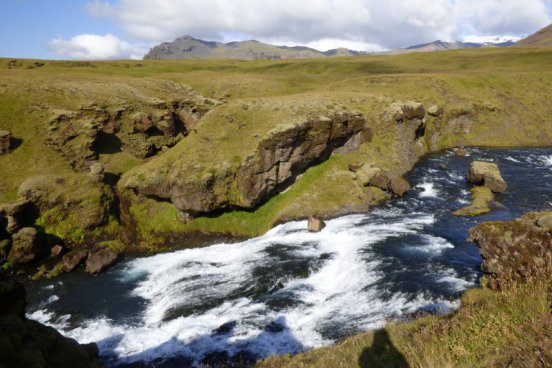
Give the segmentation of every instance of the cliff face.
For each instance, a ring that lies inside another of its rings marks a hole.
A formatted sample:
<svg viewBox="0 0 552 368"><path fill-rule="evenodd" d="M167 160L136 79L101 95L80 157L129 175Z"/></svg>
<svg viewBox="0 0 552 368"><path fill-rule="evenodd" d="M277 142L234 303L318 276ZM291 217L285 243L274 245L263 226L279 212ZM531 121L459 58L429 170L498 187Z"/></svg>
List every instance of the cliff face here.
<svg viewBox="0 0 552 368"><path fill-rule="evenodd" d="M293 124L282 124L269 131L253 146L243 146L241 151L243 159L235 158L232 162L214 163L211 167L202 166L194 161L183 160L177 163L168 155L126 175L119 184L119 190L124 192L129 190L147 196L168 199L182 212L188 215L207 213L225 208L252 208L290 185L298 176L311 166L327 159L336 148L352 144L357 136L357 145L369 139L369 133L365 118L360 114L344 112L330 116L323 116ZM203 149L218 149L207 143Z"/></svg>
<svg viewBox="0 0 552 368"><path fill-rule="evenodd" d="M69 367L98 368L102 367L98 354L98 349L96 344L79 345L75 340L64 337L54 329L43 325L35 321L29 320L25 317L25 290L23 285L8 278L0 273L0 328L3 332L0 336L0 365L9 368L26 367L30 368L57 367Z"/></svg>

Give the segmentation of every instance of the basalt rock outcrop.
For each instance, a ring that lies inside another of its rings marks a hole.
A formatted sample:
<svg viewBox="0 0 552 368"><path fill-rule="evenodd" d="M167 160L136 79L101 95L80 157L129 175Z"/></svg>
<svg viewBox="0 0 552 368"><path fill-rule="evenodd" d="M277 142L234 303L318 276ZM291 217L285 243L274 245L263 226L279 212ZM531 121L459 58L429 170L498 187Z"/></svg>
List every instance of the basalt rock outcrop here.
<svg viewBox="0 0 552 368"><path fill-rule="evenodd" d="M70 162L77 171L88 171L90 166L98 159L100 154L110 154L126 151L138 158L145 158L154 155L166 147L171 147L184 138L201 117L220 102L212 99L208 99L189 91L189 97L185 99L166 100L152 99L144 100L139 106L128 104L117 106L104 106L93 103L81 107L74 111L52 109L46 142L61 152Z"/></svg>
<svg viewBox="0 0 552 368"><path fill-rule="evenodd" d="M45 326L35 321L27 319L25 315L26 301L26 293L23 285L1 274L2 270L0 270L0 328L2 332L0 336L0 367L12 368L27 367L31 368L50 367L69 367L98 368L102 367L96 344L81 345L77 341L63 336L53 328Z"/></svg>
<svg viewBox="0 0 552 368"><path fill-rule="evenodd" d="M506 289L517 283L522 283L532 279L549 277L552 270L552 212L533 212L511 221L485 222L471 229L469 233L469 240L478 244L483 259L482 270L484 274L481 284L492 289Z"/></svg>
<svg viewBox="0 0 552 368"><path fill-rule="evenodd" d="M171 163L166 163L165 170L172 170L170 175L160 182L157 175L151 175L151 180L142 173L142 168L123 177L119 184L119 189L123 192L170 200L182 213L193 215L207 213L225 208L253 208L293 183L296 178L308 168L325 160L338 148L346 145L353 141L362 143L370 139L370 133L363 115L352 112L340 112L330 116L322 116L291 124L281 124L266 133L253 150L242 159L216 164L207 169L199 165L187 165L185 172Z"/></svg>

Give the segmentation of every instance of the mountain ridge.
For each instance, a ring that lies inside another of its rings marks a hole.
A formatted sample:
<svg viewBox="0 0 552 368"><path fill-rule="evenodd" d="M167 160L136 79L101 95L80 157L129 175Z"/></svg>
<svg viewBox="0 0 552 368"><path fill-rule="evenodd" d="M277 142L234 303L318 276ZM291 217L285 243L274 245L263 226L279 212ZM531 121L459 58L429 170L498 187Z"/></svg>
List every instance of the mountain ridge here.
<svg viewBox="0 0 552 368"><path fill-rule="evenodd" d="M364 51L352 50L345 48L339 48L323 51L305 46L279 46L265 43L255 40L236 41L225 43L214 41L205 41L186 34L170 42L164 42L154 47L144 56L144 60L153 59L255 59L293 59L316 58L365 55L371 53ZM410 46L406 48L381 52L381 54L400 54L414 52L422 52L441 51L455 49L490 47L502 47L514 45L514 41L509 41L497 43L487 42L483 43L463 42L459 41L451 42L437 40L432 42Z"/></svg>
<svg viewBox="0 0 552 368"><path fill-rule="evenodd" d="M516 45L521 46L536 46L545 47L552 46L552 24L551 24L541 29L529 36L519 41Z"/></svg>

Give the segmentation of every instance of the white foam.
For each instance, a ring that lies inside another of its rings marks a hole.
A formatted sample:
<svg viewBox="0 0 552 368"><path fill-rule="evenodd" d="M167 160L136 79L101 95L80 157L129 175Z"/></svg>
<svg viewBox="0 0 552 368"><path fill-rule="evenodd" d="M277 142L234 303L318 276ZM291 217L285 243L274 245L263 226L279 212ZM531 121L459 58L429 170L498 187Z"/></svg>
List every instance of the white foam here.
<svg viewBox="0 0 552 368"><path fill-rule="evenodd" d="M449 285L452 289L458 292L464 291L470 288L475 286L475 283L464 279L459 277L455 271L451 269L447 269L446 271L441 272L441 275L436 281L440 283L445 283Z"/></svg>
<svg viewBox="0 0 552 368"><path fill-rule="evenodd" d="M418 185L417 187L423 189L419 194L420 197L438 197L439 192L438 191L435 187L434 183L429 182L425 182L423 183Z"/></svg>
<svg viewBox="0 0 552 368"><path fill-rule="evenodd" d="M56 320L54 315L44 309L35 312L29 317L54 326L81 343L96 341L103 356L118 362L150 361L156 358L183 354L195 360L196 364L209 352L226 350L230 355L246 349L262 356L297 352L334 343L323 331L337 325L345 330L372 329L382 326L387 320L411 313L424 306L437 304L452 308L454 303L421 294L414 297L398 293L383 298L378 283L384 275L379 270L380 260L371 253L372 246L387 239L420 232L426 226L435 222L435 216L395 208L391 209L378 209L367 215L351 215L328 221L324 230L313 234L306 230L307 221L296 221L277 226L263 236L235 244L216 244L208 247L183 250L130 261L121 272L120 279L138 282L132 294L146 299L147 305L139 323L130 326L101 317L80 323L76 329L67 325L68 315ZM264 300L256 300L252 297L229 297L233 294L243 295L240 290L254 287L254 272L260 268L269 270L277 260L268 252L275 247L286 254L286 258L321 260L303 276L279 275L274 283L279 285L272 292L275 297L284 295L294 301L285 307L275 308ZM453 245L444 239L427 235L417 249L430 255L438 254ZM216 334L212 332L227 322L237 322L230 335ZM286 329L277 333L266 331L265 327L274 321L286 325ZM180 308L195 312L181 313L179 317L167 320L167 314ZM204 304L214 300L222 300L205 311ZM427 183L428 193L435 193L432 183Z"/></svg>
<svg viewBox="0 0 552 368"><path fill-rule="evenodd" d="M504 157L507 161L508 160L515 163L521 163L521 161L511 156L506 156Z"/></svg>
<svg viewBox="0 0 552 368"><path fill-rule="evenodd" d="M441 254L443 250L448 249L454 248L454 245L443 238L429 235L424 235L421 237L423 242L421 245L414 247L414 249L419 251L433 255L437 255Z"/></svg>
<svg viewBox="0 0 552 368"><path fill-rule="evenodd" d="M544 156L542 157L542 161L545 165L550 166L552 166L552 155L548 156Z"/></svg>
<svg viewBox="0 0 552 368"><path fill-rule="evenodd" d="M59 297L57 295L53 295L51 296L47 299L46 304L50 304L54 302L59 300Z"/></svg>

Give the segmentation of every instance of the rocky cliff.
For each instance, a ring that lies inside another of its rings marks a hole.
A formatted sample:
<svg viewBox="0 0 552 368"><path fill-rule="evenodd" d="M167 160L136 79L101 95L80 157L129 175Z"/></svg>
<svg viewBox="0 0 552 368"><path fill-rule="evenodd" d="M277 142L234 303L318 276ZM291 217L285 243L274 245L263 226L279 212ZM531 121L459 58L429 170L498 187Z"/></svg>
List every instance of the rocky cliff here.
<svg viewBox="0 0 552 368"><path fill-rule="evenodd" d="M23 285L8 278L0 271L0 327L2 331L0 338L0 366L8 368L18 368L22 367L31 368L75 367L90 368L99 368L103 366L100 361L96 344L81 345L72 339L64 337L54 329L26 318L25 313L26 303L25 299L26 295Z"/></svg>

